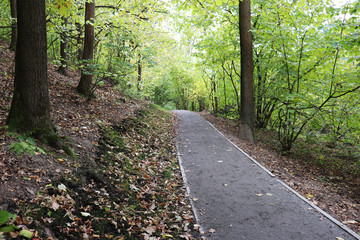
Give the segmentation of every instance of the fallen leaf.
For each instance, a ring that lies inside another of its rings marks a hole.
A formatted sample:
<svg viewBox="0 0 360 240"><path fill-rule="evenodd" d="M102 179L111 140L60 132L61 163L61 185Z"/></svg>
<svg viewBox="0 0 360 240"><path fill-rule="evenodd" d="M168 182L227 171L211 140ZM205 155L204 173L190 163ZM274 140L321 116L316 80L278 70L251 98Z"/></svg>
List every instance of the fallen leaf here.
<svg viewBox="0 0 360 240"><path fill-rule="evenodd" d="M85 217L87 217L91 215L90 213L85 212L81 212L81 215Z"/></svg>
<svg viewBox="0 0 360 240"><path fill-rule="evenodd" d="M61 190L66 191L66 186L65 185L61 183L62 184L60 184L56 187Z"/></svg>
<svg viewBox="0 0 360 240"><path fill-rule="evenodd" d="M196 230L200 229L200 225L198 224L194 224L194 229Z"/></svg>
<svg viewBox="0 0 360 240"><path fill-rule="evenodd" d="M342 223L347 224L358 224L360 223L354 220L347 220L349 221L345 221Z"/></svg>
<svg viewBox="0 0 360 240"><path fill-rule="evenodd" d="M156 226L146 226L148 227L144 228L144 232L145 231L150 235L152 235L156 230L157 229Z"/></svg>
<svg viewBox="0 0 360 240"><path fill-rule="evenodd" d="M19 235L30 239L33 235L34 233L28 230L24 229L22 229L19 234Z"/></svg>
<svg viewBox="0 0 360 240"><path fill-rule="evenodd" d="M306 194L306 198L309 199L313 198L314 196L311 194Z"/></svg>
<svg viewBox="0 0 360 240"><path fill-rule="evenodd" d="M52 200L52 205L51 206L53 210L57 211L58 210L60 206L57 202L57 201L56 197L53 197Z"/></svg>
<svg viewBox="0 0 360 240"><path fill-rule="evenodd" d="M162 237L165 238L165 237L168 238L173 238L173 236L169 234L163 234Z"/></svg>

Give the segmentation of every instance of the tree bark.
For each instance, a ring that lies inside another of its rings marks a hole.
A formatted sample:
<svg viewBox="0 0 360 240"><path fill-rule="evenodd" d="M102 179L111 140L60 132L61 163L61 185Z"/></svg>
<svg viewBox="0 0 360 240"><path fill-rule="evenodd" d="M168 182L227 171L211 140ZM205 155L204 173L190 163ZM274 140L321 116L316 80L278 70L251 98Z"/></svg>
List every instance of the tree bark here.
<svg viewBox="0 0 360 240"><path fill-rule="evenodd" d="M141 59L141 55L139 55L139 59L137 63L138 67L137 65L138 69L137 70L138 75L137 80L137 91L140 92L141 90L140 83L141 85L142 75L142 70Z"/></svg>
<svg viewBox="0 0 360 240"><path fill-rule="evenodd" d="M15 62L15 71L14 92L11 106L7 120L7 123L11 130L16 130L22 132L30 132L36 137L52 146L58 143L58 138L53 129L50 119L50 105L48 89L47 66L47 48L46 27L45 4L45 0L24 0L17 3L18 23L18 38L16 47Z"/></svg>
<svg viewBox="0 0 360 240"><path fill-rule="evenodd" d="M92 86L92 80L93 78L91 66L91 62L94 56L94 44L95 40L94 27L93 25L95 17L95 0L90 2L86 2L85 9L85 37L84 46L83 59L85 62L85 66L82 71L80 81L77 87L77 91L87 97L93 97Z"/></svg>
<svg viewBox="0 0 360 240"><path fill-rule="evenodd" d="M250 0L244 0L239 2L239 26L240 38L241 60L241 111L240 116L243 127L245 128L244 137L253 142L254 142L253 134L255 123L254 119L255 119L254 91L253 88L253 49L252 45L251 22L251 9Z"/></svg>
<svg viewBox="0 0 360 240"><path fill-rule="evenodd" d="M83 56L83 48L84 50L83 41L83 29L80 23L76 22L75 24L77 32L76 44L77 52L77 60L81 61Z"/></svg>
<svg viewBox="0 0 360 240"><path fill-rule="evenodd" d="M68 47L67 30L67 25L68 21L67 18L63 18L63 30L60 35L61 40L60 43L60 48L61 64L59 68L58 67L58 72L62 74L63 75L68 76L68 53L67 55Z"/></svg>
<svg viewBox="0 0 360 240"><path fill-rule="evenodd" d="M10 0L11 15L12 21L12 29L11 40L10 47L9 47L11 51L15 51L16 47L17 37L17 13L16 0Z"/></svg>

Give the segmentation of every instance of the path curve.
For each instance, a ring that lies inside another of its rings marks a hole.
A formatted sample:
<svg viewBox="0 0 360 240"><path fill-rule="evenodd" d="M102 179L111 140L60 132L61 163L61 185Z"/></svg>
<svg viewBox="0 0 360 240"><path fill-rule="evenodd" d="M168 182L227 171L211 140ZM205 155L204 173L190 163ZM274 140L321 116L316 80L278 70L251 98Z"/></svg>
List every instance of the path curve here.
<svg viewBox="0 0 360 240"><path fill-rule="evenodd" d="M255 163L236 147L199 115L193 112L180 110L175 112L179 118L177 142L178 148L178 154L185 182L187 186L197 220L206 239L233 240L245 239L250 240L303 240L307 239L314 240L331 240L342 239L346 240L359 239L354 232L346 231L305 202L279 180L271 175Z"/></svg>

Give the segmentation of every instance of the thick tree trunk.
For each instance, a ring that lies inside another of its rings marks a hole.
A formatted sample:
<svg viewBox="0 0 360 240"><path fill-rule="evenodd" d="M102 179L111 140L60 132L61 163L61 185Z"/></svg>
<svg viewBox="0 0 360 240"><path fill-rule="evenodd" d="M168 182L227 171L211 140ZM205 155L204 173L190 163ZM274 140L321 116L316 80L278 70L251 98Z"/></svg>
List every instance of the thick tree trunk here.
<svg viewBox="0 0 360 240"><path fill-rule="evenodd" d="M255 123L254 119L255 117L254 94L253 87L253 49L252 44L251 23L251 9L250 0L244 0L239 2L239 23L240 37L241 59L241 117L241 121L244 128L244 137L253 142L254 142L253 134Z"/></svg>
<svg viewBox="0 0 360 240"><path fill-rule="evenodd" d="M63 26L64 30L61 34L60 36L61 40L60 44L60 48L61 64L59 68L58 69L59 73L64 74L62 75L68 76L68 53L67 55L68 47L67 30L67 25L68 21L67 18L63 18Z"/></svg>
<svg viewBox="0 0 360 240"><path fill-rule="evenodd" d="M93 80L92 70L90 66L93 59L94 53L94 44L95 40L94 27L93 25L95 17L95 0L90 2L86 2L85 9L85 38L84 45L83 60L87 62L85 62L85 67L82 71L80 81L77 87L77 91L82 94L88 97L93 97L92 86L92 78Z"/></svg>
<svg viewBox="0 0 360 240"><path fill-rule="evenodd" d="M12 130L17 130L23 132L31 132L41 140L51 145L57 144L58 139L54 132L50 119L50 106L48 89L47 68L47 47L46 28L45 5L45 0L23 0L17 2L18 24L18 39L16 47L14 92L10 111L7 119L7 123Z"/></svg>
<svg viewBox="0 0 360 240"><path fill-rule="evenodd" d="M15 51L16 47L17 39L17 12L16 1L18 0L10 0L11 15L12 21L12 31L10 47L9 47L11 51Z"/></svg>

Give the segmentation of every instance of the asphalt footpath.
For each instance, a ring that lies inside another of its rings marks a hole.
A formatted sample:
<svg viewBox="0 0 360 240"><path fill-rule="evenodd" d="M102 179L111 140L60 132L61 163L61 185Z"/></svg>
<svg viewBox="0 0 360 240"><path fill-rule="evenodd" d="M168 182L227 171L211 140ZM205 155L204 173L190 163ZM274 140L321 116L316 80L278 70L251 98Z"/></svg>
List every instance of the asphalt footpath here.
<svg viewBox="0 0 360 240"><path fill-rule="evenodd" d="M332 220L330 216L322 213L298 194L282 182L236 147L198 114L188 111L175 111L179 119L177 141L178 155L183 176L193 207L196 220L200 227L200 231L204 232L203 237L207 239L234 240L244 239L249 240L318 240L345 240L360 239L358 235L339 222Z"/></svg>

